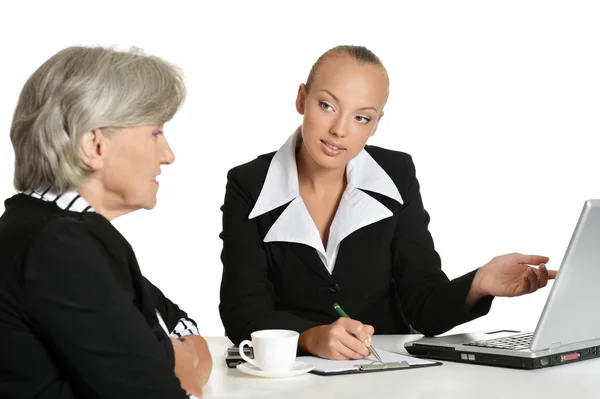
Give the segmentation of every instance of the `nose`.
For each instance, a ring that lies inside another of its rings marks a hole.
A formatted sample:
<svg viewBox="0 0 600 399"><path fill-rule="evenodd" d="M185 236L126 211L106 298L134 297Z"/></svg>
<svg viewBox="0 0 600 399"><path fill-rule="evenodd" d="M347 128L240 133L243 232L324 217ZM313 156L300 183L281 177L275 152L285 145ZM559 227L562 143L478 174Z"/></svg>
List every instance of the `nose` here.
<svg viewBox="0 0 600 399"><path fill-rule="evenodd" d="M346 135L346 131L347 127L346 122L346 118L341 113L337 116L338 117L334 119L329 131L332 134L339 137L345 137Z"/></svg>
<svg viewBox="0 0 600 399"><path fill-rule="evenodd" d="M165 139L164 143L164 147L161 156L161 164L168 164L166 165L172 164L175 160L175 156L167 141Z"/></svg>

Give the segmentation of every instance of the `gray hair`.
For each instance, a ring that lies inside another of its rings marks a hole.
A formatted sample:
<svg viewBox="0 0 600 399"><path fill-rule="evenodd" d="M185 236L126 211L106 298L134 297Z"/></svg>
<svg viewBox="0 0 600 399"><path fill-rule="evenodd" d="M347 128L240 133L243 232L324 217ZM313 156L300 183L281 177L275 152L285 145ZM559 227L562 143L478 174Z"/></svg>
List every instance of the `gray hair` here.
<svg viewBox="0 0 600 399"><path fill-rule="evenodd" d="M14 186L19 191L52 186L60 193L76 189L84 185L92 171L81 160L79 145L81 137L87 132L97 128L113 131L119 128L150 125L161 125L170 120L180 108L186 96L182 70L155 56L145 55L139 48L123 51L100 47L70 47L60 51L39 67L27 81L22 90L14 113L10 135L15 154Z"/></svg>

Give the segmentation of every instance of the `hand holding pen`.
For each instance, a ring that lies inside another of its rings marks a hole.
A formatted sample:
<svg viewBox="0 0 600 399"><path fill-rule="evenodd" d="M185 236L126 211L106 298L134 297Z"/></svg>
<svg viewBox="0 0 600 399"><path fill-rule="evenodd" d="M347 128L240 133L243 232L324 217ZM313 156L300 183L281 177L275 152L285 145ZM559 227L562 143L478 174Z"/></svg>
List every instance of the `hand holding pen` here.
<svg viewBox="0 0 600 399"><path fill-rule="evenodd" d="M373 356L380 362L383 363L383 362L380 356L377 352L372 346L371 343L371 339L369 338L365 343L368 347ZM340 316L346 318L350 318L341 307L339 304L335 303L333 306Z"/></svg>
<svg viewBox="0 0 600 399"><path fill-rule="evenodd" d="M370 339L374 332L374 328L368 324L363 324L359 321L344 317L340 317L339 319L328 325L320 325L309 329L301 333L299 339L299 348L316 356L327 359L340 360L359 360L370 355L370 350L368 346Z"/></svg>

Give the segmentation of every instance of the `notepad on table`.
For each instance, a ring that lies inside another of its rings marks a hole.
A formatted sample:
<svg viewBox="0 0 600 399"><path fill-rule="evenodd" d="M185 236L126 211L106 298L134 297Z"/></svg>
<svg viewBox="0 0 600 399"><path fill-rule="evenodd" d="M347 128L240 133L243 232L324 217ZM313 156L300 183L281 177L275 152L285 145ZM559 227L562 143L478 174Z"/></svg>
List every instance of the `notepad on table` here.
<svg viewBox="0 0 600 399"><path fill-rule="evenodd" d="M440 365L443 363L431 361L386 351L381 349L376 349L382 359L383 363L378 362L376 358L372 355L359 360L330 360L312 356L301 356L297 358L297 361L305 362L314 365L313 373L321 375L334 375L381 371L416 368Z"/></svg>

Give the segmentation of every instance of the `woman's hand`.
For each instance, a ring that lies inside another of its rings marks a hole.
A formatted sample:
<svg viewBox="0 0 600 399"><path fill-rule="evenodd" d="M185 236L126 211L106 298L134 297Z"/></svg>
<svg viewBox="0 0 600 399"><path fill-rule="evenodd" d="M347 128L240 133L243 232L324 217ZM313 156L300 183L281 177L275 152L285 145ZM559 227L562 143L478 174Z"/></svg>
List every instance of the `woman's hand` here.
<svg viewBox="0 0 600 399"><path fill-rule="evenodd" d="M374 331L373 327L349 318L340 318L332 324L317 326L312 328L301 333L299 339L299 348L312 354L327 359L341 360L354 359L361 359L370 354L368 346Z"/></svg>
<svg viewBox="0 0 600 399"><path fill-rule="evenodd" d="M171 338L175 355L175 373L180 382L183 389L190 394L199 397L202 395L202 388L208 380L212 369L212 359L205 340L203 337L195 335L188 335L177 339Z"/></svg>
<svg viewBox="0 0 600 399"><path fill-rule="evenodd" d="M473 280L466 302L466 307L469 309L480 299L485 296L513 297L535 292L537 290L546 286L549 279L554 279L556 276L556 271L548 270L545 265L549 261L549 257L533 255L526 255L515 253L495 257L495 258L478 270Z"/></svg>

